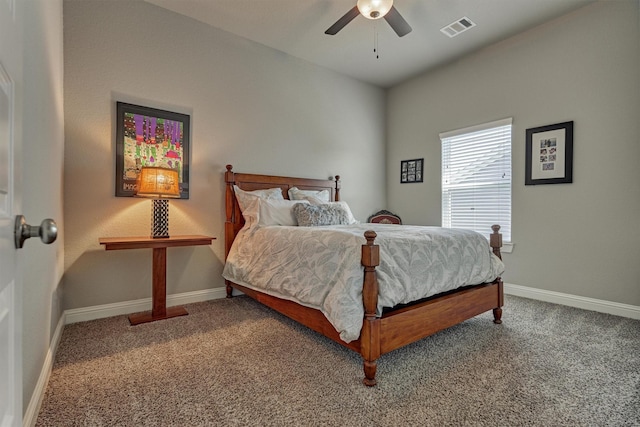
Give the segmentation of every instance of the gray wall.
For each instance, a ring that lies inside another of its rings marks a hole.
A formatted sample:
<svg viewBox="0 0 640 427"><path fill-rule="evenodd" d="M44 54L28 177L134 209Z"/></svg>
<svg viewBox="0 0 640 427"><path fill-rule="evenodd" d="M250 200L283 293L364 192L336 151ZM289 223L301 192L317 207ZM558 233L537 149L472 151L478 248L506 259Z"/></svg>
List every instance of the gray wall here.
<svg viewBox="0 0 640 427"><path fill-rule="evenodd" d="M37 225L45 218L55 218L59 228L57 241L50 245L44 245L36 238L26 241L21 253L23 268L22 350L23 384L23 411L27 410L49 351L51 339L62 314L61 303L61 282L63 274L64 248L64 233L62 187L64 137L63 90L62 0L30 0L22 3L24 13L24 75L22 199L23 212L29 224Z"/></svg>
<svg viewBox="0 0 640 427"><path fill-rule="evenodd" d="M388 94L387 190L389 208L398 212L407 223L438 226L441 222L439 133L513 116L513 198L512 239L515 244L514 253L505 255L507 270L504 276L506 282L541 289L640 306L640 187L640 30L639 3L635 0L598 2L392 88ZM525 187L525 129L572 120L574 124L574 183ZM400 159L425 157L425 180L423 184L399 185Z"/></svg>
<svg viewBox="0 0 640 427"><path fill-rule="evenodd" d="M150 297L151 280L151 250L105 251L98 243L99 236L148 236L150 225L150 200L114 197L115 155L115 101L122 101L191 114L192 126L190 177L190 199L170 201L170 234L207 234L218 238L211 247L175 248L168 251L168 294L223 287L221 272L224 260L224 195L223 174L226 164L233 164L236 171L322 178L339 174L342 178L342 198L349 202L356 217L362 220L385 204L385 183L385 91L143 2L65 0L64 4L65 130L64 218L69 226L65 238L65 309L78 308Z"/></svg>

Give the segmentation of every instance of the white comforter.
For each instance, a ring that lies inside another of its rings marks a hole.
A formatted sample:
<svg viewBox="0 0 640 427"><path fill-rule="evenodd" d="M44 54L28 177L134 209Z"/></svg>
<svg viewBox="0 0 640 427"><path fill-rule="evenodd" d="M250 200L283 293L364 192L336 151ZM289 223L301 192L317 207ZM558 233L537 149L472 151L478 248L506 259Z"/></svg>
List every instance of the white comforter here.
<svg viewBox="0 0 640 427"><path fill-rule="evenodd" d="M486 237L472 231L434 227L367 224L314 227L256 226L241 230L235 240L227 259L223 274L224 278L235 283L320 310L340 334L342 341L349 342L359 337L364 315L362 299L363 268L361 264L361 245L365 243L364 232L372 228L378 236L374 242L380 246L380 266L376 269L379 283L378 315L382 314L382 308L413 301L463 286L489 282L504 272L504 264L491 252Z"/></svg>

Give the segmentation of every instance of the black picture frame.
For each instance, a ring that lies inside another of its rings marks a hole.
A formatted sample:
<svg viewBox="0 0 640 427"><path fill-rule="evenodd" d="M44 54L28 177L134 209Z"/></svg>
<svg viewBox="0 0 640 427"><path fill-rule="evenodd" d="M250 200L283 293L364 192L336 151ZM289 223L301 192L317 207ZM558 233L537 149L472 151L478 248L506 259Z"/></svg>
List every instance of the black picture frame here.
<svg viewBox="0 0 640 427"><path fill-rule="evenodd" d="M573 142L574 122L570 121L550 125L526 129L526 154L525 177L525 185L572 183L573 179Z"/></svg>
<svg viewBox="0 0 640 427"><path fill-rule="evenodd" d="M116 168L115 191L116 197L133 197L136 192L136 180L141 166L160 166L178 169L180 194L181 199L189 199L190 122L190 115L121 102L117 102L116 109Z"/></svg>
<svg viewBox="0 0 640 427"><path fill-rule="evenodd" d="M424 172L424 158L418 159L405 160L401 161L400 183L419 183L423 182Z"/></svg>

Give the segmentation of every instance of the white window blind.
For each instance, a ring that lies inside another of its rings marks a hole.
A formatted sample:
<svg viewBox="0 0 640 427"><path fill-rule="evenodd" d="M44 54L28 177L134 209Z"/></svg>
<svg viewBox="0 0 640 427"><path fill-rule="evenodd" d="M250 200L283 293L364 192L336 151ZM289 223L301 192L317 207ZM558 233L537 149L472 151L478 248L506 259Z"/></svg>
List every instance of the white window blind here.
<svg viewBox="0 0 640 427"><path fill-rule="evenodd" d="M512 118L440 134L442 149L442 227L471 229L487 236L491 233L491 225L500 224L504 242L511 242L511 136Z"/></svg>

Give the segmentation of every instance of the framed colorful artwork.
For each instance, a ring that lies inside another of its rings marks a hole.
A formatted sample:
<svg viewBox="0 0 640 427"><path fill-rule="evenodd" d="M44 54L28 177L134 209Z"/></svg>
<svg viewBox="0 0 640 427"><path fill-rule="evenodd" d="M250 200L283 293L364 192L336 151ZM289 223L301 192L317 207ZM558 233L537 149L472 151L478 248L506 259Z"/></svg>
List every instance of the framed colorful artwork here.
<svg viewBox="0 0 640 427"><path fill-rule="evenodd" d="M573 121L526 129L526 144L525 185L571 183L573 175Z"/></svg>
<svg viewBox="0 0 640 427"><path fill-rule="evenodd" d="M190 137L190 115L178 113L147 107L117 102L116 125L116 189L115 193L117 197L133 197L136 192L136 181L140 169L144 166L151 166L172 168L177 170L179 178L180 198L189 199L189 159Z"/></svg>

